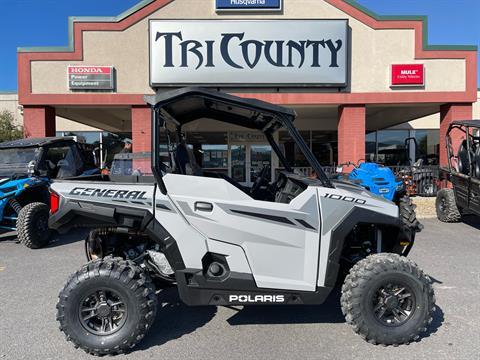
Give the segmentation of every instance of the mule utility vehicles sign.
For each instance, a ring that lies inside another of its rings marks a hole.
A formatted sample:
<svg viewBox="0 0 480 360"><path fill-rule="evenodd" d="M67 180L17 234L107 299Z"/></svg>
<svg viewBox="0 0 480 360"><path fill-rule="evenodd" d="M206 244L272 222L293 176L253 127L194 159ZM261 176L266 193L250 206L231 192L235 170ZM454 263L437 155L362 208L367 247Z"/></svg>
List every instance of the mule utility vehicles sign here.
<svg viewBox="0 0 480 360"><path fill-rule="evenodd" d="M150 80L153 87L171 85L200 84L218 86L274 85L305 86L345 86L347 81L347 51L348 47L347 20L216 20L212 21L184 20L150 20Z"/></svg>
<svg viewBox="0 0 480 360"><path fill-rule="evenodd" d="M68 339L89 353L100 355L124 352L136 345L152 327L158 307L154 284L175 283L182 301L191 306L270 305L321 304L346 274L341 301L342 311L354 329L370 342L388 345L406 343L418 338L430 322L435 304L431 281L414 262L405 257L413 245L416 229L409 226L415 215L413 206L401 208L353 183L330 180L294 125L295 114L293 110L252 99L246 99L198 88L185 88L145 97L152 110L152 168L154 175L150 182L133 175L129 183L116 181L85 184L74 181L54 182L51 190L60 197L59 206L51 211L50 226L62 232L74 227L95 227L86 240L87 258L92 260L68 280L59 297L57 318ZM251 187L246 187L224 174L211 172L200 163L201 159L181 137L183 126L193 121L213 119L263 134L278 157L283 169L274 181L270 182L271 168L266 164ZM288 132L315 172L316 178L298 176L285 158L275 138L281 128Z"/></svg>

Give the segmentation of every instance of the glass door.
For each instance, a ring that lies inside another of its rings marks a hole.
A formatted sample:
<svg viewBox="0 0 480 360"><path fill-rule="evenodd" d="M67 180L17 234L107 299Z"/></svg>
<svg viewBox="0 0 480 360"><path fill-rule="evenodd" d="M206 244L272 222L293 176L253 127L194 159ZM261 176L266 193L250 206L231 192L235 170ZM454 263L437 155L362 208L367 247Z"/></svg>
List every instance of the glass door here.
<svg viewBox="0 0 480 360"><path fill-rule="evenodd" d="M250 183L254 183L262 170L266 165L272 170L272 149L270 145L258 145L249 145L250 161L249 160L250 166L249 173L250 177L249 179ZM268 181L271 182L271 177L272 171L270 171Z"/></svg>
<svg viewBox="0 0 480 360"><path fill-rule="evenodd" d="M234 180L242 184L247 184L247 145L243 144L230 144L230 177Z"/></svg>

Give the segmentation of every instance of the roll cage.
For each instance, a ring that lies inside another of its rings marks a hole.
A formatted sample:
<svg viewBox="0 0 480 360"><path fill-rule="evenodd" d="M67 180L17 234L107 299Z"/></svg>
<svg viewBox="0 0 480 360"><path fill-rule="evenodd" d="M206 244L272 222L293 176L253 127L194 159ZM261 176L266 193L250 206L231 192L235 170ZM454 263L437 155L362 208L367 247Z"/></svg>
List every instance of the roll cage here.
<svg viewBox="0 0 480 360"><path fill-rule="evenodd" d="M480 143L480 120L467 120L463 121L455 121L450 124L445 137L446 142L447 146L448 170L451 173L453 168L452 164L452 160L455 156L451 138L450 134L455 129L465 134L466 150L468 158L468 163L472 165L474 160L472 157L473 145L476 143ZM471 129L475 129L479 132L478 135L473 135ZM469 171L469 175L472 176L472 170L470 167Z"/></svg>
<svg viewBox="0 0 480 360"><path fill-rule="evenodd" d="M284 127L304 155L317 177L324 187L334 188L334 186L323 170L321 166L293 124L296 114L294 110L254 99L243 98L220 92L199 88L189 87L167 92L158 92L154 95L145 97L146 103L150 105L152 112L152 170L162 192L166 195L166 189L162 181L162 174L165 170L160 154L161 135L159 130L166 127L168 123L175 125L178 134L181 133L182 126L190 122L201 119L211 119L255 130L262 131L281 163L288 172L293 172L292 168L278 146L273 137L274 133Z"/></svg>

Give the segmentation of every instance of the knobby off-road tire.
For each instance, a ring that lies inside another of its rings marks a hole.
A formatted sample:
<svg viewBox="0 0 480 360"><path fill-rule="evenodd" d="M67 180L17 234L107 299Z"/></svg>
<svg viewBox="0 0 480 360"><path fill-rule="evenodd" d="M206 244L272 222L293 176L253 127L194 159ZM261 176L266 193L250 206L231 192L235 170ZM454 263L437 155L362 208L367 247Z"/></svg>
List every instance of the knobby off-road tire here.
<svg viewBox="0 0 480 360"><path fill-rule="evenodd" d="M45 203L34 202L36 203L31 203L22 208L22 209L18 215L17 224L17 232L19 241L29 248L34 249L41 248L49 244L51 236L51 231L48 227L49 212L49 208Z"/></svg>
<svg viewBox="0 0 480 360"><path fill-rule="evenodd" d="M462 216L460 211L456 204L455 194L453 189L442 189L437 193L436 204L436 208L437 218L441 221L446 223L450 223L459 222Z"/></svg>
<svg viewBox="0 0 480 360"><path fill-rule="evenodd" d="M410 236L409 241L414 241L415 233L419 232L423 229L423 225L418 221L416 214L416 205L412 203L412 199L408 196L403 196L400 200L398 205L399 207L400 216L402 220L404 227L404 232Z"/></svg>
<svg viewBox="0 0 480 360"><path fill-rule="evenodd" d="M154 286L150 278L141 268L131 261L118 258L106 258L93 261L85 265L70 277L64 288L60 293L57 308L57 320L60 324L60 330L64 332L67 340L72 342L76 348L80 348L92 355L113 355L127 352L143 339L155 320L157 305L157 299Z"/></svg>
<svg viewBox="0 0 480 360"><path fill-rule="evenodd" d="M420 338L420 333L425 332L432 319L432 315L435 310L435 298L430 279L413 261L396 254L384 253L370 256L358 262L350 271L342 287L341 305L342 311L348 323L353 326L354 331L360 335L367 341L373 344L394 345L407 344ZM397 315L401 321L396 320ZM404 316L402 312L409 316Z"/></svg>

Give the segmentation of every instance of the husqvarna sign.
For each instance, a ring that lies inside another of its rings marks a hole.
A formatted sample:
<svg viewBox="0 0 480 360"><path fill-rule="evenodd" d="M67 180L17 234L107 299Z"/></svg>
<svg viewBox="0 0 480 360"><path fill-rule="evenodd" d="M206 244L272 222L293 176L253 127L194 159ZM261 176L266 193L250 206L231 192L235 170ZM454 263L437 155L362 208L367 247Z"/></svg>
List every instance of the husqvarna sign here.
<svg viewBox="0 0 480 360"><path fill-rule="evenodd" d="M342 87L347 85L348 33L348 20L154 20L150 20L150 82L152 87L193 85L216 86L331 86Z"/></svg>
<svg viewBox="0 0 480 360"><path fill-rule="evenodd" d="M282 9L282 0L216 0L216 11L229 11L256 10L277 11Z"/></svg>

